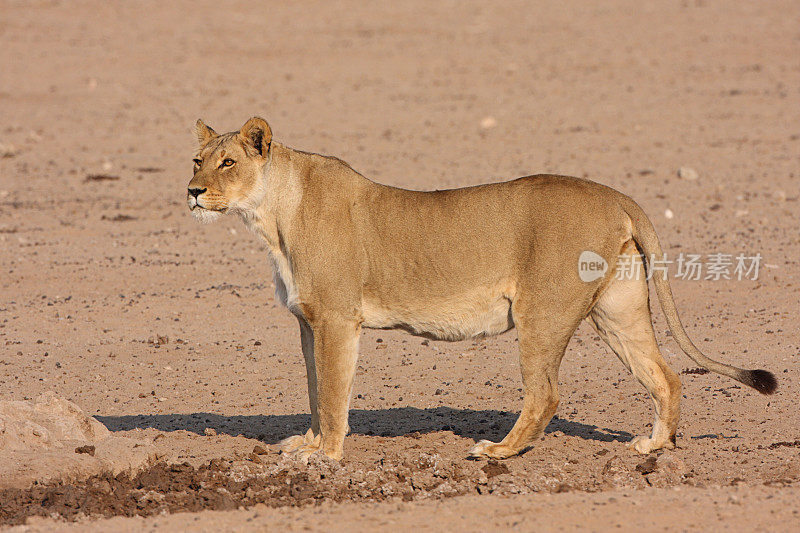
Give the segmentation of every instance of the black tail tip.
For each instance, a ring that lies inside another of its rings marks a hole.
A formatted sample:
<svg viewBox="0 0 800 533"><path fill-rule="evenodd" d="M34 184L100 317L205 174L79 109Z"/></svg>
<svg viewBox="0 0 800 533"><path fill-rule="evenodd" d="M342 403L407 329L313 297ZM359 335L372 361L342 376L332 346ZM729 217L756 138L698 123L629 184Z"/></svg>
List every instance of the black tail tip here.
<svg viewBox="0 0 800 533"><path fill-rule="evenodd" d="M768 371L760 369L748 371L748 376L745 382L748 385L752 387L762 394L771 395L777 390L777 381L774 375Z"/></svg>

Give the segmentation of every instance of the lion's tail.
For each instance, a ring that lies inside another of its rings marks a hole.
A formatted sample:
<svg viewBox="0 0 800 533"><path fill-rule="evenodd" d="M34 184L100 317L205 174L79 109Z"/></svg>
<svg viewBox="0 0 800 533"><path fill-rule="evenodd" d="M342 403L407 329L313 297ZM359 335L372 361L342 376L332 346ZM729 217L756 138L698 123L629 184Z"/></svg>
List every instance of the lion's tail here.
<svg viewBox="0 0 800 533"><path fill-rule="evenodd" d="M763 369L749 370L725 364L712 359L703 354L694 344L685 331L679 317L674 301L670 285L666 276L660 275L653 275L655 289L667 322L675 340L683 351L696 363L706 369L732 378L753 388L763 394L773 394L777 388L777 381L772 373ZM623 208L630 218L633 228L632 234L633 238L645 255L645 261L649 261L653 257L663 257L662 249L653 225L644 212L633 200L626 197Z"/></svg>

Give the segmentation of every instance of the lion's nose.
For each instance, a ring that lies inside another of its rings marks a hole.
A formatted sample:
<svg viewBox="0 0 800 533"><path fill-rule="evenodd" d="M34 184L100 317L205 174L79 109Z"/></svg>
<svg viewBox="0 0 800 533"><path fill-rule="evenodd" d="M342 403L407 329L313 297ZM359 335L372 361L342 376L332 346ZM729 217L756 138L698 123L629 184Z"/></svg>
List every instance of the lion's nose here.
<svg viewBox="0 0 800 533"><path fill-rule="evenodd" d="M189 194L195 197L196 198L201 194L202 194L207 191L207 188L201 188L203 189L195 188L189 188L188 190Z"/></svg>

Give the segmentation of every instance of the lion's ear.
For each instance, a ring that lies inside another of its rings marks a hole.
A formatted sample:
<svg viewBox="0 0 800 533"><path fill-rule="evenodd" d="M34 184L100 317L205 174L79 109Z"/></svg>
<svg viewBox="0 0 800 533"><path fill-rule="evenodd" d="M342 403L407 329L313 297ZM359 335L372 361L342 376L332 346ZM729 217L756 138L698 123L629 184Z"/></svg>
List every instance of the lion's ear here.
<svg viewBox="0 0 800 533"><path fill-rule="evenodd" d="M202 119L198 119L195 127L198 140L201 147L208 143L211 139L218 137L218 134L211 128L204 123Z"/></svg>
<svg viewBox="0 0 800 533"><path fill-rule="evenodd" d="M269 148L272 138L272 132L270 127L266 121L259 117L253 117L246 122L240 130L240 134L244 141L251 145L258 151L260 155L265 156Z"/></svg>

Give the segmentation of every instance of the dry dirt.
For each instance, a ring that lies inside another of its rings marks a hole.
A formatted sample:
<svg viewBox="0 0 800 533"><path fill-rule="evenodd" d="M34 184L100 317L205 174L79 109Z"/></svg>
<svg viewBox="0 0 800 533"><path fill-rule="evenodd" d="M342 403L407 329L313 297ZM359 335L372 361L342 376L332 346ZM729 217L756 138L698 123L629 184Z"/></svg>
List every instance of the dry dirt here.
<svg viewBox="0 0 800 533"><path fill-rule="evenodd" d="M800 42L798 2L565 2L558 3L408 2L370 7L360 2L301 2L260 6L251 2L5 2L0 2L0 389L3 400L27 400L50 390L95 416L117 436L144 440L159 460L142 472L23 487L0 494L3 524L30 523L21 529L139 530L302 528L340 530L527 528L795 529L800 505L799 300ZM770 368L779 379L779 393L767 398L717 375L699 373L672 341L659 311L655 323L665 357L682 376L684 395L677 450L647 458L633 455L625 446L634 435L647 432L654 413L646 393L585 324L569 345L560 376L561 405L543 440L523 455L498 464L464 460L475 439L499 439L512 424L521 399L514 332L490 339L453 343L426 341L397 332L365 332L343 464L316 459L306 468L276 454L275 442L309 427L305 378L295 321L275 300L264 247L234 218L201 227L190 217L184 201L195 145L192 127L198 116L220 131L234 130L255 113L268 119L277 139L293 147L337 155L373 180L420 190L463 186L541 172L586 176L630 194L650 213L670 258L682 253L763 255L758 280L672 280L678 306L689 333L707 354L739 366Z"/></svg>

